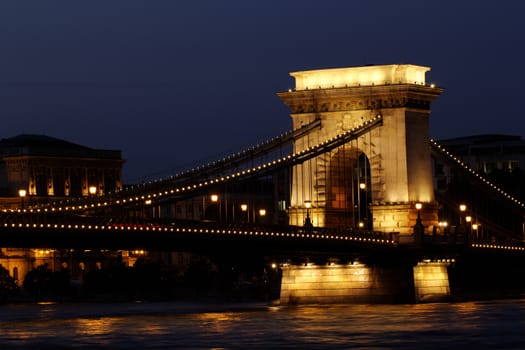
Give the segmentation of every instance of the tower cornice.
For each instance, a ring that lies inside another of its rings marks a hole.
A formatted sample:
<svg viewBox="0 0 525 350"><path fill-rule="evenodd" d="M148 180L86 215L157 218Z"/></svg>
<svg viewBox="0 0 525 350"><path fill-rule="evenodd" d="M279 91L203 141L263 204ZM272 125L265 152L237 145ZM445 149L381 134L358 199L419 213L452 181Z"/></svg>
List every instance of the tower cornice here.
<svg viewBox="0 0 525 350"><path fill-rule="evenodd" d="M443 89L432 85L402 84L394 84L392 85L340 87L317 89L291 90L277 94L280 98L290 109L292 114L330 112L374 109L391 108L413 108L425 110L429 110L431 102L443 92Z"/></svg>

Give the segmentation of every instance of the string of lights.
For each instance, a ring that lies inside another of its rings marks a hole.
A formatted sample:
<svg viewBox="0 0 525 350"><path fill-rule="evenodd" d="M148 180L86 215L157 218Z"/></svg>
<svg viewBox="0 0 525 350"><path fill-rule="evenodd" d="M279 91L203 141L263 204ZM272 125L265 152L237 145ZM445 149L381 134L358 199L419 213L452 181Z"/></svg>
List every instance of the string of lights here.
<svg viewBox="0 0 525 350"><path fill-rule="evenodd" d="M493 191L501 195L508 200L512 202L522 208L525 208L525 204L518 199L508 193L481 175L476 171L471 168L466 164L458 157L449 152L445 147L441 145L435 140L431 139L431 146L449 159L455 162L465 170L475 177L487 186Z"/></svg>
<svg viewBox="0 0 525 350"><path fill-rule="evenodd" d="M301 163L321 153L327 152L352 138L356 138L382 122L382 116L378 115L370 119L351 129L303 150L241 171L199 182L178 187L174 187L153 193L125 197L112 200L103 196L90 198L90 203L68 206L57 205L43 208L32 208L4 209L4 212L13 211L32 213L71 211L80 211L92 208L107 207L113 205L123 205L136 202L157 200L169 196L189 192L207 187L232 181L240 178L262 174L280 167Z"/></svg>

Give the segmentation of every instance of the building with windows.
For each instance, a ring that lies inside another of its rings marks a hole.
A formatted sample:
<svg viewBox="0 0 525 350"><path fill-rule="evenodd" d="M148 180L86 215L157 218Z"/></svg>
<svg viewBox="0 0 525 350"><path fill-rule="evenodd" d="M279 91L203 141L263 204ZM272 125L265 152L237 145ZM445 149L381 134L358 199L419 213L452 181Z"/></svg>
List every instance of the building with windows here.
<svg viewBox="0 0 525 350"><path fill-rule="evenodd" d="M438 142L443 146L452 154L457 157L468 167L504 189L515 196L525 198L525 140L521 140L521 136L489 134L490 135L477 135L455 138L439 140ZM436 191L446 191L454 176L453 170L446 164L438 160L434 159L433 165L434 187Z"/></svg>
<svg viewBox="0 0 525 350"><path fill-rule="evenodd" d="M94 149L59 139L43 135L21 135L0 140L0 207L5 208L18 208L47 201L51 198L58 199L87 196L91 194L101 195L122 189L122 168L124 161L121 156L121 151ZM45 263L54 268L60 256L56 256L54 250L25 249L12 248L0 248L0 263L20 284L28 271Z"/></svg>
<svg viewBox="0 0 525 350"><path fill-rule="evenodd" d="M90 195L90 188L93 194L102 195L122 188L122 166L124 162L121 156L121 151L94 149L44 135L21 135L0 140L0 197L17 197L22 193L36 201L42 198L51 197L77 197Z"/></svg>
<svg viewBox="0 0 525 350"><path fill-rule="evenodd" d="M489 174L497 170L507 171L511 172L518 169L525 170L525 142L520 136L506 135L478 135L456 138L441 140L439 142L455 155L460 157L464 163L477 172L485 174Z"/></svg>

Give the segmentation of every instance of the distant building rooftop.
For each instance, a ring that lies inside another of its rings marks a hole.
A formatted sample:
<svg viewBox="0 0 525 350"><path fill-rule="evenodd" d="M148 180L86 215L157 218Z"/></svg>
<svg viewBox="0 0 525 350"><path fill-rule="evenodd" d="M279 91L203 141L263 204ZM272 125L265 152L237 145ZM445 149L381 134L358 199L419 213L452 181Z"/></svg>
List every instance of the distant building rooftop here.
<svg viewBox="0 0 525 350"><path fill-rule="evenodd" d="M440 140L441 143L454 144L462 144L467 143L472 144L476 144L508 142L523 142L520 136L513 135L491 134L483 134L479 135L474 135Z"/></svg>
<svg viewBox="0 0 525 350"><path fill-rule="evenodd" d="M94 149L52 137L44 135L22 134L17 136L0 140L0 157L21 156L39 156L62 157L88 158L111 159L121 159L121 151L117 150L106 150Z"/></svg>
<svg viewBox="0 0 525 350"><path fill-rule="evenodd" d="M448 148L452 152L457 155L466 155L495 154L515 155L518 154L525 155L525 140L522 140L520 136L512 135L490 134L483 134L440 140L438 141Z"/></svg>

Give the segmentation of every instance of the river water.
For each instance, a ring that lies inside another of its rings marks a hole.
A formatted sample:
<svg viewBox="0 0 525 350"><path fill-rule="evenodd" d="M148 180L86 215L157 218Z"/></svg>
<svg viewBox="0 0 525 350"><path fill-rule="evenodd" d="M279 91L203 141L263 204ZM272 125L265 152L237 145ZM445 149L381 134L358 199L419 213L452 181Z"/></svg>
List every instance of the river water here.
<svg viewBox="0 0 525 350"><path fill-rule="evenodd" d="M70 348L133 349L222 349L346 349L351 348L384 349L392 348L397 349L461 348L476 349L525 349L525 299L512 300L394 305L358 304L294 306L277 306L261 303L199 303L193 302L94 304L17 304L0 306L0 349L66 349Z"/></svg>

